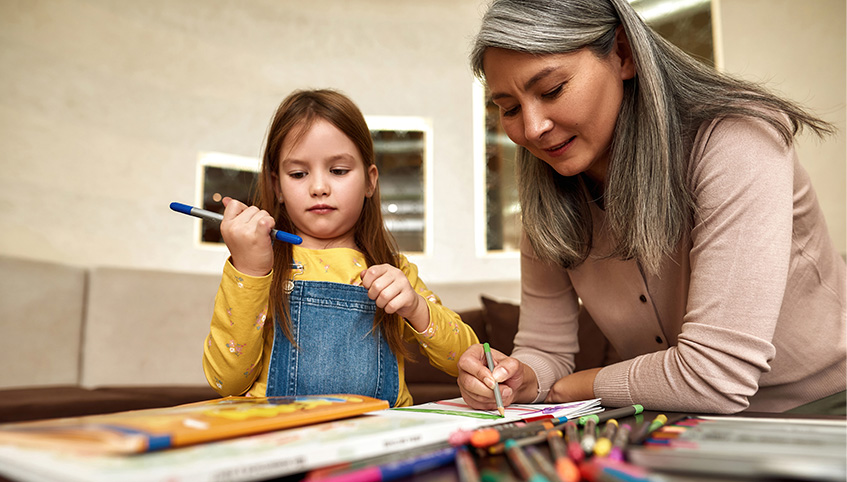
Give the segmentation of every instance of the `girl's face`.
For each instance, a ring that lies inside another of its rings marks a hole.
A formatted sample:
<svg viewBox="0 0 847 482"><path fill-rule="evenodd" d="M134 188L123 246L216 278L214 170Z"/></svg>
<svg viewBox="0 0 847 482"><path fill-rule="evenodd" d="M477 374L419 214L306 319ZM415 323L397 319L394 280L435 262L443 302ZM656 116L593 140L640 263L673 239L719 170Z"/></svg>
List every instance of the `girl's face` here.
<svg viewBox="0 0 847 482"><path fill-rule="evenodd" d="M499 106L501 123L509 138L551 166L555 171L564 176L573 176L583 172L600 184L604 182L609 160L609 150L623 96L623 80L635 76L627 43L623 54L619 55L622 46L619 40L616 48L603 60L587 49L565 54L536 55L497 48L487 48L483 60L484 71L493 102Z"/></svg>
<svg viewBox="0 0 847 482"><path fill-rule="evenodd" d="M302 246L311 249L322 249L332 247L356 248L354 237L354 228L360 217L365 198L373 195L378 176L377 168L373 164L366 169L361 156L354 143L340 130L325 119L318 118L306 132L301 132L303 127L296 128L286 137L280 153L279 184L278 193L289 217L296 229L296 233L303 238ZM293 144L289 139L299 139Z"/></svg>

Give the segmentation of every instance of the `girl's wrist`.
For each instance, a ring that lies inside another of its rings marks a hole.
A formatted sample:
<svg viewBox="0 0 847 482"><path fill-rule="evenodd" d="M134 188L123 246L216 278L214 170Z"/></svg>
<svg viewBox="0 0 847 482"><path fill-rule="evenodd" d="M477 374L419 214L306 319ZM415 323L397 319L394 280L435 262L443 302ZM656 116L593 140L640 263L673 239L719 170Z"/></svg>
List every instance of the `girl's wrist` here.
<svg viewBox="0 0 847 482"><path fill-rule="evenodd" d="M430 320L430 316L428 304L424 298L419 294L415 293L417 301L417 305L414 307L413 312L409 317L404 317L407 321L413 328L413 329L419 333L424 333L429 328Z"/></svg>

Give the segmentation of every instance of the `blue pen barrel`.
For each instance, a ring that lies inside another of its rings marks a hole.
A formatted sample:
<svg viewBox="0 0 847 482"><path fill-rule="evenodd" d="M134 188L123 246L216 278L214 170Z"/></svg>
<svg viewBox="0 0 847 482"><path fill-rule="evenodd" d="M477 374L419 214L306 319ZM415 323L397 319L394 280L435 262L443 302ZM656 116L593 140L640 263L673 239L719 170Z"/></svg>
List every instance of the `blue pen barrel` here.
<svg viewBox="0 0 847 482"><path fill-rule="evenodd" d="M223 215L215 212L202 209L181 203L175 202L171 202L170 207L173 211L216 222L221 222L223 219ZM280 241L292 244L302 244L302 238L296 235L282 231L271 229L271 236Z"/></svg>

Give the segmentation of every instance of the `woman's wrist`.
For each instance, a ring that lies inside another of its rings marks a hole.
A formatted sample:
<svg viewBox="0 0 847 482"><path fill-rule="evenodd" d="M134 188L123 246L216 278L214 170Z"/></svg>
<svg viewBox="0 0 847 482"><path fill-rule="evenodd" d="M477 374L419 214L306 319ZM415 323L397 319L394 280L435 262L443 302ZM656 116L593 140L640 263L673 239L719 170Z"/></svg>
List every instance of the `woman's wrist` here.
<svg viewBox="0 0 847 482"><path fill-rule="evenodd" d="M539 386L537 378L534 370L524 363L520 361L522 372L522 381L515 398L515 402L524 403L533 403L537 398Z"/></svg>

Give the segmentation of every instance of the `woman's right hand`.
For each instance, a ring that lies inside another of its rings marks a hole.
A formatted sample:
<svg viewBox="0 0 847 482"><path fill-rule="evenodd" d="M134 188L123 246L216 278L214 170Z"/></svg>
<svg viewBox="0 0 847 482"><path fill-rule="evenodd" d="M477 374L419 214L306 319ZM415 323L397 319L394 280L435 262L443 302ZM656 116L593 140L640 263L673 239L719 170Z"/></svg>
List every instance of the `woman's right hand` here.
<svg viewBox="0 0 847 482"><path fill-rule="evenodd" d="M232 256L232 264L239 272L252 276L264 276L270 273L273 267L273 258L272 239L269 233L276 223L269 213L254 206L248 206L236 200L226 197L222 199L225 208L220 228L221 234Z"/></svg>
<svg viewBox="0 0 847 482"><path fill-rule="evenodd" d="M459 359L457 381L462 397L470 407L481 410L497 410L493 389L495 379L499 384L503 405L507 406L517 401L526 402L532 400L537 390L533 371L527 368L517 359L509 357L494 349L490 349L495 368L492 373L489 369L482 344L475 344L468 348ZM533 396L527 399L529 391Z"/></svg>

